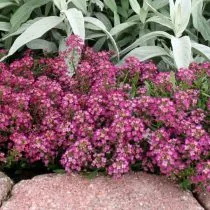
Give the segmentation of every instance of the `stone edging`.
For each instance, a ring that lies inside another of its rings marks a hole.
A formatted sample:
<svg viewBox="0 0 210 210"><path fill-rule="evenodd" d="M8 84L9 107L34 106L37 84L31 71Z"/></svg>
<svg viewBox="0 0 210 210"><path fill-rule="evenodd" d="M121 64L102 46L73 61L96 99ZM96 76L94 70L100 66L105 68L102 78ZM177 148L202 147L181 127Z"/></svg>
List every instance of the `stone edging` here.
<svg viewBox="0 0 210 210"><path fill-rule="evenodd" d="M145 209L149 210L160 209L171 210L176 209L183 210L187 209L194 210L210 210L201 206L192 194L193 193L184 191L176 184L162 176L152 175L141 172L128 174L117 180L107 177L97 177L91 180L89 180L79 175L64 175L50 174L37 176L29 180L24 180L16 184L13 188L9 199L5 201L0 209L5 210L27 210L32 209L67 210L82 210L87 209L96 210L125 210L129 209L136 210L141 210Z"/></svg>
<svg viewBox="0 0 210 210"><path fill-rule="evenodd" d="M0 208L2 204L6 199L7 199L12 189L13 185L13 183L11 179L3 173L1 171L0 174Z"/></svg>

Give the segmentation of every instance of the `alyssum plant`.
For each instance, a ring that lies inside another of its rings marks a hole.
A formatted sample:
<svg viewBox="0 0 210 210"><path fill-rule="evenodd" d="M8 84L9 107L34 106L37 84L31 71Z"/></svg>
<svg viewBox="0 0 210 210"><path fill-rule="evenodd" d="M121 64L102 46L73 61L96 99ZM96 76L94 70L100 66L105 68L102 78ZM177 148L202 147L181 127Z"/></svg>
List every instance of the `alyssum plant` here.
<svg viewBox="0 0 210 210"><path fill-rule="evenodd" d="M10 22L2 22L2 27L5 26L2 30L10 32L1 38L7 42L8 48L11 42L10 38L20 34L11 47L7 56L10 56L26 44L28 48L37 49L43 49L49 52L55 52L58 50L65 50L65 38L72 33L78 35L84 40L94 40L94 49L99 50L105 47L116 52L115 56L124 59L131 55L138 57L141 61L157 57L161 58L159 65L163 68L173 68L188 67L192 61L202 61L210 59L210 50L208 43L210 36L208 32L210 28L208 20L209 15L208 10L208 4L209 0L175 0L147 0L143 1L131 0L122 0L117 2L113 0L106 0L102 1L98 0L46 0L42 1L32 0L28 0L21 6L17 10L11 17ZM16 1L12 0L6 3L2 0L2 7L11 8L17 3L21 4L24 1ZM28 20L30 17L35 18Z"/></svg>

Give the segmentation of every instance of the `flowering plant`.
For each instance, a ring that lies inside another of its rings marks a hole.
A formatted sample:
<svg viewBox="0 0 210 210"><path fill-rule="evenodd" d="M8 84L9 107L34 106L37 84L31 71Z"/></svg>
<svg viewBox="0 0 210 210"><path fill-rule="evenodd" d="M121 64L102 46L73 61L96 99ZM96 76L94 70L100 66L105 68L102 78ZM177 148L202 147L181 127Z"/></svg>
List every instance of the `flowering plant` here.
<svg viewBox="0 0 210 210"><path fill-rule="evenodd" d="M17 161L25 160L29 163L43 162L47 168L58 163L68 172L90 170L104 170L108 175L119 176L129 171L134 167L142 170L159 173L178 178L183 183L188 183L198 189L205 188L210 190L210 136L209 131L210 104L209 91L210 63L198 64L194 63L187 69L181 69L177 72L159 72L155 64L148 62L143 63L133 57L128 58L122 66L115 66L110 60L111 52L95 52L90 48L83 45L77 37L71 36L67 42L70 50L66 53L70 53L73 45L82 56L74 75L70 77L66 64L66 54L64 53L54 58L47 57L35 59L32 52L26 52L24 57L9 64L0 63L0 162L4 165L12 161Z"/></svg>

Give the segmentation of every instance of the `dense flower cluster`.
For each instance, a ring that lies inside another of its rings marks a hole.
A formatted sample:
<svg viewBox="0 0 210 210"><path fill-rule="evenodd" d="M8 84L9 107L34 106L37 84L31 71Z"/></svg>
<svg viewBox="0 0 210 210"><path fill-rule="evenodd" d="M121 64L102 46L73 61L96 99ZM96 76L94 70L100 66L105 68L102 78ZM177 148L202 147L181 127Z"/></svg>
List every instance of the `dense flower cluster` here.
<svg viewBox="0 0 210 210"><path fill-rule="evenodd" d="M132 57L127 59L122 66L116 66L110 60L111 52L95 52L90 48L86 47L75 37L70 37L67 42L70 51L75 48L77 52L81 54L81 59L74 75L70 78L66 64L66 53L54 58L48 58L34 59L29 51L23 58L8 65L0 63L0 162L5 162L12 152L15 160L26 159L30 162L42 161L46 166L59 160L67 172L78 171L86 169L105 169L108 174L118 176L129 171L132 165L138 162L143 170L156 171L168 175L174 175L178 177L190 168L193 173L186 175L191 182L210 189L210 146L209 121L210 103L209 94L210 90L209 81L210 63L198 64L193 63L189 69L181 69L173 75L169 72L158 72L157 67L151 62L144 63Z"/></svg>

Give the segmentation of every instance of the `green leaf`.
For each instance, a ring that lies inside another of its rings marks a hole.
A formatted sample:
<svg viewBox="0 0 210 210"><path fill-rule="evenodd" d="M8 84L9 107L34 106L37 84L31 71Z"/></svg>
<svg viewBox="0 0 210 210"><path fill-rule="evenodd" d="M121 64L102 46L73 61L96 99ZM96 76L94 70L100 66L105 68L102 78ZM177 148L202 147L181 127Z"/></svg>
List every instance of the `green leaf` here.
<svg viewBox="0 0 210 210"><path fill-rule="evenodd" d="M174 23L175 17L175 7L174 0L169 0L170 16L173 23Z"/></svg>
<svg viewBox="0 0 210 210"><path fill-rule="evenodd" d="M188 29L185 30L187 34L190 38L192 40L196 42L199 42L199 39L196 33L195 35L195 32L191 31Z"/></svg>
<svg viewBox="0 0 210 210"><path fill-rule="evenodd" d="M99 7L101 11L103 11L104 5L102 1L98 0L91 0L91 3L93 3L97 5Z"/></svg>
<svg viewBox="0 0 210 210"><path fill-rule="evenodd" d="M201 55L207 59L210 60L210 47L209 47L205 45L200 44L192 42L191 45L192 43L192 47L195 52L200 55Z"/></svg>
<svg viewBox="0 0 210 210"><path fill-rule="evenodd" d="M136 14L140 15L140 12L141 8L137 0L129 0L130 4L130 5L132 9Z"/></svg>
<svg viewBox="0 0 210 210"><path fill-rule="evenodd" d="M112 36L107 30L104 24L99 20L95 18L91 17L85 17L84 20L85 18L85 22L90 23L95 26L99 28L100 29L105 32L110 39L114 47L118 58L119 58L119 51L116 43L113 37Z"/></svg>
<svg viewBox="0 0 210 210"><path fill-rule="evenodd" d="M128 57L133 56L138 58L139 60L144 61L155 57L162 56L170 56L163 48L156 46L142 46L144 47L140 47L133 50L124 57L123 60L127 58Z"/></svg>
<svg viewBox="0 0 210 210"><path fill-rule="evenodd" d="M11 28L11 24L7 22L0 22L0 31L3 31L8 32Z"/></svg>
<svg viewBox="0 0 210 210"><path fill-rule="evenodd" d="M124 54L140 45L145 42L151 39L159 37L164 37L168 39L172 39L170 38L174 37L169 34L165 32L161 31L154 31L156 32L151 32L143 36L138 39L133 43L129 46L120 52L120 54Z"/></svg>
<svg viewBox="0 0 210 210"><path fill-rule="evenodd" d="M84 20L85 18L85 22L89 23L95 26L100 29L100 30L105 31L107 30L105 25L99 20L95 18L91 17L85 17Z"/></svg>
<svg viewBox="0 0 210 210"><path fill-rule="evenodd" d="M98 19L102 22L103 22L103 23L106 27L108 31L110 31L112 27L112 23L111 22L107 16L101 12L97 12L96 14L95 12L95 15L97 18Z"/></svg>
<svg viewBox="0 0 210 210"><path fill-rule="evenodd" d="M50 3L46 4L45 9L44 15L47 16L48 16L53 5L52 2L48 2Z"/></svg>
<svg viewBox="0 0 210 210"><path fill-rule="evenodd" d="M173 86L174 91L176 88L176 83L177 85L175 74L175 72L171 71L170 74L170 81Z"/></svg>
<svg viewBox="0 0 210 210"><path fill-rule="evenodd" d="M36 18L32 20L27 21L26 23L22 24L20 28L18 28L18 30L12 33L10 33L3 37L2 40L5 40L9 38L10 37L21 34L22 33L31 25L41 19L43 18L39 17L37 18Z"/></svg>
<svg viewBox="0 0 210 210"><path fill-rule="evenodd" d="M153 22L158 23L171 29L173 29L173 25L171 21L169 19L160 17L161 16L154 16L152 17L146 20L148 21L145 22Z"/></svg>
<svg viewBox="0 0 210 210"><path fill-rule="evenodd" d="M85 28L88 29L96 31L100 31L102 30L98 27L90 23L86 22L85 24Z"/></svg>
<svg viewBox="0 0 210 210"><path fill-rule="evenodd" d="M156 16L160 17L160 18L165 20L166 21L170 21L170 19L168 17L161 13L156 10L152 5L152 4L149 3L148 0L146 0L146 3L145 3L148 7L149 8L156 14Z"/></svg>
<svg viewBox="0 0 210 210"><path fill-rule="evenodd" d="M87 14L87 4L86 0L72 0L72 3L85 14Z"/></svg>
<svg viewBox="0 0 210 210"><path fill-rule="evenodd" d="M66 44L66 37L64 37L60 39L59 44L59 52L63 52L67 50L68 48ZM68 62L69 61L65 62L68 63Z"/></svg>
<svg viewBox="0 0 210 210"><path fill-rule="evenodd" d="M166 66L165 68L162 68L162 70L165 69L167 69L171 71L172 69L176 70L176 67L177 69L175 62L174 64L174 60L172 56L171 57L163 56L161 57L163 62Z"/></svg>
<svg viewBox="0 0 210 210"><path fill-rule="evenodd" d="M124 38L122 38L122 39L118 41L118 45L120 48L124 48L126 46L131 42L132 38L128 36L124 36Z"/></svg>
<svg viewBox="0 0 210 210"><path fill-rule="evenodd" d="M50 30L59 24L63 21L63 18L55 16L48 16L50 17L45 17L38 21L33 24L27 28L25 32L20 35L15 41L9 51L8 55L5 57L0 60L2 60L9 56L13 55L17 50L23 46L31 41L41 37L43 35L48 31Z"/></svg>
<svg viewBox="0 0 210 210"><path fill-rule="evenodd" d="M34 40L26 44L28 48L36 50L34 49L42 49L42 50L47 52L49 53L53 53L57 52L57 48L55 44L56 43L51 42L41 39L38 39Z"/></svg>
<svg viewBox="0 0 210 210"><path fill-rule="evenodd" d="M152 6L157 10L162 8L169 4L169 0L155 0L152 2Z"/></svg>
<svg viewBox="0 0 210 210"><path fill-rule="evenodd" d="M146 18L147 20L148 13L150 8L148 4L149 2L151 5L151 0L146 0L144 1L143 2L143 6L140 11L140 18L141 22L145 24Z"/></svg>
<svg viewBox="0 0 210 210"><path fill-rule="evenodd" d="M9 0L1 0L0 3L0 9L2 9L6 7L13 6L17 6L17 3L13 2L15 1Z"/></svg>
<svg viewBox="0 0 210 210"><path fill-rule="evenodd" d="M154 46L155 44L155 40L158 38L156 37L154 38L150 38L152 39L146 40L146 41L141 43L141 46ZM139 35L139 37L143 37L145 35L150 33L151 31L148 29L142 29L144 30L140 30Z"/></svg>
<svg viewBox="0 0 210 210"><path fill-rule="evenodd" d="M65 10L69 9L68 8L68 6L66 0L53 0L53 2L60 11Z"/></svg>
<svg viewBox="0 0 210 210"><path fill-rule="evenodd" d="M173 25L172 22L169 17L167 17L163 12L163 14L157 11L152 5L152 4L149 3L148 0L144 2L147 2L145 3L148 7L149 8L157 15L155 16L153 16L146 21L149 22L155 22L167 27L171 29L173 29Z"/></svg>
<svg viewBox="0 0 210 210"><path fill-rule="evenodd" d="M134 25L139 24L136 22L125 22L123 23L118 25L111 29L110 33L113 37L114 36L119 33Z"/></svg>
<svg viewBox="0 0 210 210"><path fill-rule="evenodd" d="M84 172L83 174L86 178L90 180L96 178L98 174L98 170L94 170L96 171L88 172Z"/></svg>
<svg viewBox="0 0 210 210"><path fill-rule="evenodd" d="M151 95L152 89L150 84L148 83L150 82L145 81L144 83L147 90L147 95Z"/></svg>
<svg viewBox="0 0 210 210"><path fill-rule="evenodd" d="M128 17L131 16L127 13L129 12L123 8L124 7L118 6L118 14L120 15L128 21ZM139 20L139 15L135 15L138 17L138 22ZM131 11L133 10L128 10Z"/></svg>
<svg viewBox="0 0 210 210"><path fill-rule="evenodd" d="M105 36L106 38L106 34L102 33L104 32L100 33L96 33L94 30L94 32L90 31L87 31L86 40L88 40L96 38L100 38Z"/></svg>
<svg viewBox="0 0 210 210"><path fill-rule="evenodd" d="M137 84L139 80L139 76L140 76L138 72L132 79L132 85L131 96L134 97L136 96L137 90Z"/></svg>
<svg viewBox="0 0 210 210"><path fill-rule="evenodd" d="M64 169L54 169L53 172L59 174L65 174L66 173Z"/></svg>
<svg viewBox="0 0 210 210"><path fill-rule="evenodd" d="M192 9L193 25L202 35L204 39L210 41L210 25L209 23L202 14L203 10L204 2L202 1L201 0L198 4L198 0L193 0L192 3Z"/></svg>
<svg viewBox="0 0 210 210"><path fill-rule="evenodd" d="M191 0L176 0L174 11L174 18L173 20L175 31L174 30L176 37L180 37L181 36L183 32L186 28L188 26L191 14L191 8L192 8L191 4Z"/></svg>
<svg viewBox="0 0 210 210"><path fill-rule="evenodd" d="M101 37L103 38L98 39L95 43L93 47L94 50L96 51L100 51L106 40L106 37Z"/></svg>
<svg viewBox="0 0 210 210"><path fill-rule="evenodd" d="M82 12L77 9L73 8L66 11L63 11L67 18L69 22L74 34L80 36L83 41L85 38L85 31L84 18Z"/></svg>
<svg viewBox="0 0 210 210"><path fill-rule="evenodd" d="M114 13L117 12L117 4L116 6L115 0L104 0L105 5Z"/></svg>
<svg viewBox="0 0 210 210"><path fill-rule="evenodd" d="M30 0L20 7L19 8L13 15L10 22L11 22L12 28L14 30L18 29L20 25L26 21L30 16L33 10L42 6L43 5L44 5L51 1L52 0Z"/></svg>
<svg viewBox="0 0 210 210"><path fill-rule="evenodd" d="M118 13L116 12L114 12L114 26L116 26L120 24L120 17Z"/></svg>
<svg viewBox="0 0 210 210"><path fill-rule="evenodd" d="M178 69L181 68L188 68L191 62L192 62L192 58L191 43L190 38L187 36L183 36L185 37L179 38L173 37L171 40L172 47L173 49L173 54L176 65Z"/></svg>
<svg viewBox="0 0 210 210"><path fill-rule="evenodd" d="M139 15L133 15L127 19L127 22L134 21L139 21L140 17L139 19ZM139 24L143 26L142 22L141 24L140 22Z"/></svg>
<svg viewBox="0 0 210 210"><path fill-rule="evenodd" d="M194 59L194 62L198 63L202 63L206 61L206 60L207 59L202 56L197 55Z"/></svg>
<svg viewBox="0 0 210 210"><path fill-rule="evenodd" d="M0 13L0 19L6 21L10 21L10 18L4 15L1 15Z"/></svg>
<svg viewBox="0 0 210 210"><path fill-rule="evenodd" d="M124 10L127 10L125 11L129 10L129 0L121 0L121 4Z"/></svg>
<svg viewBox="0 0 210 210"><path fill-rule="evenodd" d="M181 183L181 187L185 190L191 190L191 182L187 179L183 180Z"/></svg>

